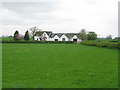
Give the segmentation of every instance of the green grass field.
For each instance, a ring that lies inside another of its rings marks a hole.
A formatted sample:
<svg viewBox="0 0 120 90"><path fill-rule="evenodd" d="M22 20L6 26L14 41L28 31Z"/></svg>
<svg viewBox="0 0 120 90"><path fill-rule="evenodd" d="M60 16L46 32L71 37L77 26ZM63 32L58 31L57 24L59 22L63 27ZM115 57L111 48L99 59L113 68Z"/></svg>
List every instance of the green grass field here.
<svg viewBox="0 0 120 90"><path fill-rule="evenodd" d="M0 41L14 41L13 37L2 37L4 38L0 38ZM31 37L29 41L33 41L33 39ZM22 39L22 40L19 41L26 41Z"/></svg>
<svg viewBox="0 0 120 90"><path fill-rule="evenodd" d="M115 49L111 49L95 47L86 46L78 44L3 44L2 50L2 54L3 78L2 76L3 82L3 88L117 88L118 86L118 51Z"/></svg>

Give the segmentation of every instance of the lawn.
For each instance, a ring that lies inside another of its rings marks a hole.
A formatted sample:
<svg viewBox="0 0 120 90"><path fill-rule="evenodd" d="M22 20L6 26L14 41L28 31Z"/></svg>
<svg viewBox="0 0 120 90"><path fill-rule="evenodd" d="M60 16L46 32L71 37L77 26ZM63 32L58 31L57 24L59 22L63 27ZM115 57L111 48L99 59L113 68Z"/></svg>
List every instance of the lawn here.
<svg viewBox="0 0 120 90"><path fill-rule="evenodd" d="M116 49L112 49L96 47L86 46L78 44L3 44L2 53L2 61L3 75L2 80L3 78L3 88L117 88L118 86L118 52Z"/></svg>

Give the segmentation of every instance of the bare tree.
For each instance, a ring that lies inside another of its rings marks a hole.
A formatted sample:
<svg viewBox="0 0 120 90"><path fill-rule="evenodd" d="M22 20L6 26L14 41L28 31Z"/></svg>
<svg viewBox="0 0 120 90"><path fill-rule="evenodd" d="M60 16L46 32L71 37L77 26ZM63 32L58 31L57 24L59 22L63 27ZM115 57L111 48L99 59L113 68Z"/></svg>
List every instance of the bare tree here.
<svg viewBox="0 0 120 90"><path fill-rule="evenodd" d="M81 40L86 40L87 38L86 30L84 29L82 29L79 33Z"/></svg>
<svg viewBox="0 0 120 90"><path fill-rule="evenodd" d="M37 31L41 31L42 30L38 28L35 26L33 27L32 27L29 29L31 33L31 35L34 41L35 32L36 33Z"/></svg>
<svg viewBox="0 0 120 90"><path fill-rule="evenodd" d="M109 35L105 38L108 39L112 39L112 35Z"/></svg>

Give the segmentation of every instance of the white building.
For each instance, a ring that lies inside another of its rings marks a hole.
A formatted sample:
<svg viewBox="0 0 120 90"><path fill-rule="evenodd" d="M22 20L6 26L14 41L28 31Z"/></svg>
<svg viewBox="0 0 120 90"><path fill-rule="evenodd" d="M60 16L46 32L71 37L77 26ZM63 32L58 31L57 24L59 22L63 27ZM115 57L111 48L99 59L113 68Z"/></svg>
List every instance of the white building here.
<svg viewBox="0 0 120 90"><path fill-rule="evenodd" d="M41 41L77 41L75 42L81 41L79 34L80 33L53 33L50 31L39 31L38 33L37 31L34 37L34 40Z"/></svg>

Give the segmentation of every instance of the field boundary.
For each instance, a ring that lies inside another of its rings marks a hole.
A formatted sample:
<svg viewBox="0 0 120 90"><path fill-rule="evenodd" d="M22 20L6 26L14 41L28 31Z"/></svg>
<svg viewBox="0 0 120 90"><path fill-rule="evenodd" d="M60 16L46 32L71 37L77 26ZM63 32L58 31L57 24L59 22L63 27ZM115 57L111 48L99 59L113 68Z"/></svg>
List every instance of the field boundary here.
<svg viewBox="0 0 120 90"><path fill-rule="evenodd" d="M62 43L66 44L75 43L77 42L69 41L4 41L0 42L1 43L57 43L62 44Z"/></svg>
<svg viewBox="0 0 120 90"><path fill-rule="evenodd" d="M85 45L90 46L94 46L98 47L111 48L120 49L120 42L100 42L96 41L98 42L94 41L83 41L79 43Z"/></svg>

